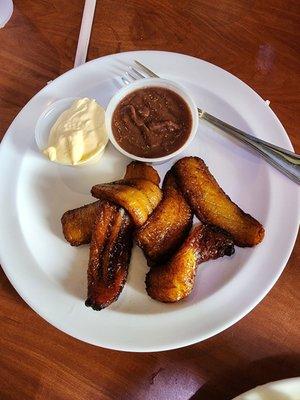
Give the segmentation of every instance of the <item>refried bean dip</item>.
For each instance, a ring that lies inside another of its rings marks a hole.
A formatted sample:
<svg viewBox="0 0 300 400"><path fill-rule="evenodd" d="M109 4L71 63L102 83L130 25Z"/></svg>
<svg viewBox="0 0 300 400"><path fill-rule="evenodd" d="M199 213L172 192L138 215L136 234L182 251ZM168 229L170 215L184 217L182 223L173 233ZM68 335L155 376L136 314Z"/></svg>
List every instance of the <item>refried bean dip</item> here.
<svg viewBox="0 0 300 400"><path fill-rule="evenodd" d="M112 119L112 130L116 141L123 149L131 154L141 157L150 158L162 157L174 152L180 148L187 140L191 131L192 123L192 115L186 102L176 93L171 90L160 87L150 87L137 90L129 94L119 103L114 112Z"/></svg>

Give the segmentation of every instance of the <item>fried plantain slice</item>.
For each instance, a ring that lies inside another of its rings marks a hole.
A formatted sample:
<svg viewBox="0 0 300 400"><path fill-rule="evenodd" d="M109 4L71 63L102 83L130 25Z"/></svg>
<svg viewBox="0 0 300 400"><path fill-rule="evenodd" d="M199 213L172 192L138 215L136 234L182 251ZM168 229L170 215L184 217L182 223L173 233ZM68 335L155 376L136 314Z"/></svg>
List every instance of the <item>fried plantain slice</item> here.
<svg viewBox="0 0 300 400"><path fill-rule="evenodd" d="M150 181L138 179L133 179L126 181L119 181L107 184L102 184L93 186L91 192L94 197L110 201L125 208L126 210L132 218L136 226L141 226L147 219L161 199L162 195L160 189Z"/></svg>
<svg viewBox="0 0 300 400"><path fill-rule="evenodd" d="M73 246L77 246L89 243L91 238L92 227L98 214L99 214L102 207L102 201L97 201L72 210L66 211L63 215L61 219L63 233L66 240Z"/></svg>
<svg viewBox="0 0 300 400"><path fill-rule="evenodd" d="M175 163L174 169L177 181L187 201L200 221L207 224L216 226L228 232L233 238L236 245L243 247L250 247L262 242L264 235L264 227L255 219L251 215L247 214L234 203L231 200L220 187L215 179L209 171L203 160L197 157L185 157Z"/></svg>
<svg viewBox="0 0 300 400"><path fill-rule="evenodd" d="M146 195L136 188L125 185L119 184L103 184L93 186L91 192L94 197L107 200L119 205L125 208L128 212L137 226L141 225L147 220L148 216L152 211L152 207Z"/></svg>
<svg viewBox="0 0 300 400"><path fill-rule="evenodd" d="M101 209L101 200L72 210L70 210L64 213L61 219L62 227L65 238L72 246L77 246L89 243L91 239L91 233L94 222ZM162 196L161 191L157 186L160 180L159 176L154 168L146 164L138 162L132 162L127 167L125 176L126 176L127 185L138 189L147 197L148 201L146 203L144 196L142 198L145 203L140 202L140 208L146 204L148 210L147 212L143 214L142 218L145 219L152 210L156 207ZM149 202L151 203L151 208L148 203ZM135 210L137 212L142 210Z"/></svg>
<svg viewBox="0 0 300 400"><path fill-rule="evenodd" d="M180 244L190 230L192 223L192 214L191 210L177 186L172 170L166 174L163 184L163 199L142 227L139 228L136 233L136 241L139 247L141 247L149 263L153 263L167 259Z"/></svg>
<svg viewBox="0 0 300 400"><path fill-rule="evenodd" d="M117 184L121 184L137 188L138 189L147 197L153 209L155 209L157 205L158 205L162 198L162 191L157 185L150 181L145 179L137 178L133 178L135 179L125 179L115 182Z"/></svg>
<svg viewBox="0 0 300 400"><path fill-rule="evenodd" d="M96 310L101 310L117 300L126 282L130 260L133 241L132 236L133 225L125 211L117 206L105 202L100 213L97 217L93 227L92 236L90 247L90 255L88 267L88 295L85 304Z"/></svg>
<svg viewBox="0 0 300 400"><path fill-rule="evenodd" d="M136 178L149 180L150 181L156 185L159 186L160 182L160 178L156 170L151 166L145 163L137 161L132 161L131 163L127 165L125 174L124 179L136 179Z"/></svg>
<svg viewBox="0 0 300 400"><path fill-rule="evenodd" d="M195 277L198 266L202 263L206 261L227 255L232 255L234 251L233 241L227 235L205 225L200 224L193 229L175 255L165 264L156 266L151 268L146 277L146 289L150 297L161 302L176 302L188 296L191 292L194 286Z"/></svg>

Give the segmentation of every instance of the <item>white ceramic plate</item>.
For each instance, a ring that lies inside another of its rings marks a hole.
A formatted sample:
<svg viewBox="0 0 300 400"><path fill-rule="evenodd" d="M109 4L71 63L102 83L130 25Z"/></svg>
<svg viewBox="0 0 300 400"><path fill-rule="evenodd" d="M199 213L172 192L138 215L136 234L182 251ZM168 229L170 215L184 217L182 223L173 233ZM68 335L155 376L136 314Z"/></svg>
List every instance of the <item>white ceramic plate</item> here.
<svg viewBox="0 0 300 400"><path fill-rule="evenodd" d="M234 324L251 310L267 293L275 283L283 269L293 248L298 226L298 191L297 186L256 156L202 122L199 124L198 135L183 155L197 155L203 158L220 184L233 200L263 223L266 230L266 237L262 244L252 249L237 248L235 255L207 263L199 269L195 289L189 298L177 304L162 304L151 299L145 294L144 281L147 268L140 249L134 248L128 281L118 301L107 309L97 312L85 306L88 247L75 248L68 245L62 237L60 218L64 211L92 201L89 191L93 184L120 179L128 161L109 145L99 164L80 168L61 166L46 160L38 151L34 141L34 130L37 119L49 104L63 97L92 97L105 107L120 85L116 77L136 58L164 77L177 81L187 88L198 105L220 118L256 136L291 150L292 146L282 126L272 111L258 95L240 80L220 68L198 59L173 53L149 51L116 54L92 61L61 76L38 93L22 110L11 125L0 147L0 180L1 194L0 247L1 263L9 279L20 295L37 313L59 329L81 340L107 348L131 351L155 351L177 348L206 339ZM172 163L157 167L162 177Z"/></svg>
<svg viewBox="0 0 300 400"><path fill-rule="evenodd" d="M237 397L232 400L300 400L300 378L290 378L292 379L287 379L273 382L257 387Z"/></svg>

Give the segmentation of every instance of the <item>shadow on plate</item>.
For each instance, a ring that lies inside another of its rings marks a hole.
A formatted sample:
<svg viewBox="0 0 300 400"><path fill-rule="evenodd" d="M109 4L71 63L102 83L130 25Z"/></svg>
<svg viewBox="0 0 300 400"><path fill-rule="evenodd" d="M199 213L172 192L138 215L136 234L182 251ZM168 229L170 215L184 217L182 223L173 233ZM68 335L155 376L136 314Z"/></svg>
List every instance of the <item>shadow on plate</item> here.
<svg viewBox="0 0 300 400"><path fill-rule="evenodd" d="M74 254L74 258L70 261L68 263L65 274L60 278L59 283L66 291L84 302L87 296L87 269L89 257L89 245L84 245L76 248L71 248Z"/></svg>

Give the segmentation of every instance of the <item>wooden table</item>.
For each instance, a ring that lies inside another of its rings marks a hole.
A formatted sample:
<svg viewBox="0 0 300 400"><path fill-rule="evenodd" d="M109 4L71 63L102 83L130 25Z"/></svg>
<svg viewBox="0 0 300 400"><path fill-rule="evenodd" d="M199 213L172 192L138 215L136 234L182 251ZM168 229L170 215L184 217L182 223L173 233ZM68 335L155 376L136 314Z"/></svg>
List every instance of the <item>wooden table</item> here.
<svg viewBox="0 0 300 400"><path fill-rule="evenodd" d="M278 282L265 299L246 317L226 331L202 343L174 351L148 354L136 354L105 350L75 340L51 326L31 310L15 291L2 271L0 275L0 344L0 400L59 399L166 399L179 400L194 399L217 400L228 399L256 385L270 381L300 375L299 304L299 263L300 249L298 241L287 266ZM300 63L299 2L283 0L256 1L244 0L201 1L185 0L101 0L97 6L88 58L93 59L107 54L138 49L159 49L185 53L211 62L229 71L254 88L263 98L271 100L271 106L287 130L297 152L300 152L299 125ZM80 0L14 0L15 7L12 19L0 33L0 97L0 137L2 137L15 116L33 95L45 86L46 82L72 68L84 2Z"/></svg>

